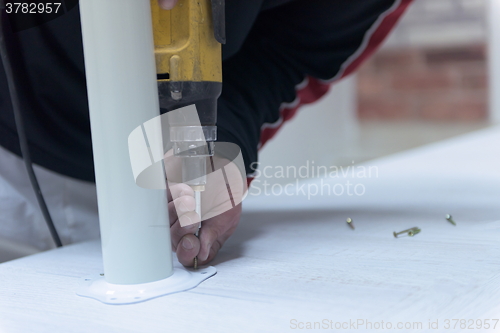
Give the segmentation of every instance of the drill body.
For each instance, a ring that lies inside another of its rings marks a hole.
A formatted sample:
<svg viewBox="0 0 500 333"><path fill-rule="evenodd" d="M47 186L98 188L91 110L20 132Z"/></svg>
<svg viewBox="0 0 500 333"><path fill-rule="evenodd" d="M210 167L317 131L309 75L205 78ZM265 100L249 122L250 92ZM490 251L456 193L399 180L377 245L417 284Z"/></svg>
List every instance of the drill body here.
<svg viewBox="0 0 500 333"><path fill-rule="evenodd" d="M221 44L225 43L224 0L180 0L172 10L161 10L156 0L151 0L155 53L160 107L169 111L195 104L198 117L184 116L177 113L169 118L170 140L173 144L174 155L182 158L182 181L192 186L195 191L204 191L207 157L213 156L216 137L217 101L222 89L222 67Z"/></svg>

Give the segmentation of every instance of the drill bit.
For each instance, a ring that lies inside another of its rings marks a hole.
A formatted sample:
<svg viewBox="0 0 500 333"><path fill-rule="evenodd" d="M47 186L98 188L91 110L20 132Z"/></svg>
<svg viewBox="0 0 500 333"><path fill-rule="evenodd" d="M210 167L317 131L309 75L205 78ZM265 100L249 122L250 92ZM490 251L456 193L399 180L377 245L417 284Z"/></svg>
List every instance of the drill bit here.
<svg viewBox="0 0 500 333"><path fill-rule="evenodd" d="M194 191L195 197L195 212L200 216L200 220L199 227L195 234L196 237L199 238L199 231L201 227L201 191L196 190ZM194 259L193 265L194 269L197 269L198 267L198 258L197 255Z"/></svg>

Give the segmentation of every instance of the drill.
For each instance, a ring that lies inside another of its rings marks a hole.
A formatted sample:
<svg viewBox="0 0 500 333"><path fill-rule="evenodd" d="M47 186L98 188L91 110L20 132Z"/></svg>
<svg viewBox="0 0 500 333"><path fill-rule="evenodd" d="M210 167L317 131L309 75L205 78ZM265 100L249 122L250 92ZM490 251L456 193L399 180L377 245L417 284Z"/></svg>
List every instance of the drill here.
<svg viewBox="0 0 500 333"><path fill-rule="evenodd" d="M217 101L222 89L222 66L221 45L226 43L225 31L224 0L180 0L172 10L164 10L159 7L157 0L151 0L154 42L160 108L170 111L192 105L196 107L197 117L184 116L180 113L173 113L169 120L170 140L173 144L173 153L182 159L182 182L191 186L195 192L196 212L201 217L201 192L205 190L207 159L213 156L216 138ZM194 258L194 268L197 268L197 258Z"/></svg>

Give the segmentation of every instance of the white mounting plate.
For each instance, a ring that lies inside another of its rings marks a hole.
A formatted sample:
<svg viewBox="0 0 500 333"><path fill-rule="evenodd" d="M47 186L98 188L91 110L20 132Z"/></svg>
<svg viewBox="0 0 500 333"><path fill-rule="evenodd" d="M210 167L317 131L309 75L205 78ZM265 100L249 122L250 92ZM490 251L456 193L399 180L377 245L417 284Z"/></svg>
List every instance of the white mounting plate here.
<svg viewBox="0 0 500 333"><path fill-rule="evenodd" d="M92 298L107 304L129 304L136 303L162 296L192 289L208 278L216 274L216 269L212 266L196 269L195 270L175 267L173 275L165 279L159 281L147 283L125 285L113 284L106 282L104 276L99 275L83 278L79 288L76 294L80 296Z"/></svg>

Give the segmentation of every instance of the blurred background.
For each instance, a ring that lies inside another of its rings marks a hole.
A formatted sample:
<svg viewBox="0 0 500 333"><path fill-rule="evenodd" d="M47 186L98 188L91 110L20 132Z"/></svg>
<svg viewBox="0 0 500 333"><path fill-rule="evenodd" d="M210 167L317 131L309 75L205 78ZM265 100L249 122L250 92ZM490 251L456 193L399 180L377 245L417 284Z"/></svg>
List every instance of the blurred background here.
<svg viewBox="0 0 500 333"><path fill-rule="evenodd" d="M260 168L267 166L301 166L314 161L316 165L350 165L445 139L490 126L500 121L500 104L495 96L489 93L500 79L500 46L500 0L415 0L382 47L360 69L357 74L334 85L326 96L316 104L300 109L296 116L283 127L278 134L262 148L260 158ZM275 179L270 182L288 182L288 179Z"/></svg>

